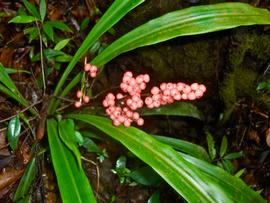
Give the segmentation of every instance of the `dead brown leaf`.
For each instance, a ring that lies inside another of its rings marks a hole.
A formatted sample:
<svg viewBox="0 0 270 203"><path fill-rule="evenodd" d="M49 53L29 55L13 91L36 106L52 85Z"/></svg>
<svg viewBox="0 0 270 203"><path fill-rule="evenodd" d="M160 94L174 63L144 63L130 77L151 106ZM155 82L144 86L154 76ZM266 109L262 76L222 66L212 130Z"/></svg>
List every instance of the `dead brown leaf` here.
<svg viewBox="0 0 270 203"><path fill-rule="evenodd" d="M7 193L22 175L24 170L25 169L18 169L11 168L7 169L3 169L1 173L0 174L0 199Z"/></svg>
<svg viewBox="0 0 270 203"><path fill-rule="evenodd" d="M258 132L256 130L253 130L249 131L248 135L249 139L253 141L257 144L261 143L260 142L260 139L258 135Z"/></svg>
<svg viewBox="0 0 270 203"><path fill-rule="evenodd" d="M7 156L11 155L8 149L8 144L6 140L5 132L4 131L0 131L0 155Z"/></svg>
<svg viewBox="0 0 270 203"><path fill-rule="evenodd" d="M265 133L266 137L266 142L269 147L270 147L270 129L269 127L266 131L266 135Z"/></svg>

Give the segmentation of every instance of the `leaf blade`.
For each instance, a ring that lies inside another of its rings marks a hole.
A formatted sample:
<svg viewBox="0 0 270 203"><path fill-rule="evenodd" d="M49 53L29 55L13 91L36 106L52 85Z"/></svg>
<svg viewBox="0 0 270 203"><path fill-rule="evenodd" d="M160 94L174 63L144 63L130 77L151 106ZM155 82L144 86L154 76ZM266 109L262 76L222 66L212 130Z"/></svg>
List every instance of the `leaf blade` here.
<svg viewBox="0 0 270 203"><path fill-rule="evenodd" d="M47 9L46 6L46 1L44 0L40 0L39 11L40 11L40 15L42 22L44 21L46 14Z"/></svg>
<svg viewBox="0 0 270 203"><path fill-rule="evenodd" d="M259 9L243 3L218 3L220 4L197 6L192 7L169 13L165 15L150 21L134 29L114 42L92 61L92 63L98 66L102 66L120 54L137 48L162 42L176 37L190 35L200 34L222 30L228 29L243 25L266 24L270 24L270 13L265 9Z"/></svg>
<svg viewBox="0 0 270 203"><path fill-rule="evenodd" d="M228 145L228 141L226 136L223 136L220 149L220 157L223 157L227 151Z"/></svg>
<svg viewBox="0 0 270 203"><path fill-rule="evenodd" d="M78 165L78 167L82 167L81 160L81 156L79 151L77 147L76 137L75 133L74 123L72 119L65 119L58 122L58 131L61 139L67 147L68 148L71 150L77 161Z"/></svg>
<svg viewBox="0 0 270 203"><path fill-rule="evenodd" d="M12 150L14 151L16 150L20 135L21 128L21 124L18 116L17 116L13 118L12 118L9 123L7 131L7 138L9 143Z"/></svg>
<svg viewBox="0 0 270 203"><path fill-rule="evenodd" d="M58 136L57 127L57 122L50 118L47 122L47 127L49 144L53 163L57 179L58 184L63 202L66 203L70 203L79 202L77 203L91 202L95 203L96 201L92 190L88 180L85 174L81 168L77 167L76 159L74 157L67 147L62 143Z"/></svg>
<svg viewBox="0 0 270 203"><path fill-rule="evenodd" d="M20 15L21 16L16 16L9 21L9 23L16 23L25 24L35 22L36 18L32 16Z"/></svg>
<svg viewBox="0 0 270 203"><path fill-rule="evenodd" d="M26 196L27 196L31 188L33 180L34 180L37 172L36 163L36 158L34 157L28 164L26 169L21 179L19 184L13 197L13 202L19 201L25 197Z"/></svg>
<svg viewBox="0 0 270 203"><path fill-rule="evenodd" d="M188 155L177 156L173 149L159 142L154 138L134 127L126 128L122 126L114 127L108 119L97 116L82 114L71 114L66 117L80 120L87 123L91 124L120 142L130 150L134 154L148 164L180 194L189 202L198 202L198 200L205 202L264 202L262 198L257 193L253 191L240 180L232 176L222 170L222 175L229 177L229 182L223 179L217 172L216 166L211 165L206 162L193 158L187 159ZM199 164L193 163L190 159L199 161ZM241 197L239 197L239 188L241 188ZM210 167L212 169L211 173L207 173ZM227 186L229 189L230 193L227 193ZM175 180L176 184L172 184ZM177 172L173 173L175 169ZM202 166L199 165L203 162Z"/></svg>
<svg viewBox="0 0 270 203"><path fill-rule="evenodd" d="M32 15L38 19L40 19L40 15L38 11L35 6L26 0L23 0L23 3L26 8Z"/></svg>
<svg viewBox="0 0 270 203"><path fill-rule="evenodd" d="M152 109L146 108L139 110L140 113L145 116L159 115L174 116L185 116L194 118L198 119L202 119L202 117L197 107L190 103L184 102L176 102L176 103L163 106L162 106L158 108L154 108Z"/></svg>

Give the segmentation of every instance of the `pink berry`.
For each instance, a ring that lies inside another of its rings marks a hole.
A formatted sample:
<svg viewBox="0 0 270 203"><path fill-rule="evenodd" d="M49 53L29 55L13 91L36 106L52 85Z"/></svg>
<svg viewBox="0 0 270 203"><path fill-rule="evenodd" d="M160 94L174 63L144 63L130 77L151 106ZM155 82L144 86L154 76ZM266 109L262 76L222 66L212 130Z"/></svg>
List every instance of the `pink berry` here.
<svg viewBox="0 0 270 203"><path fill-rule="evenodd" d="M152 96L153 101L154 100L158 100L161 99L161 94L156 94Z"/></svg>
<svg viewBox="0 0 270 203"><path fill-rule="evenodd" d="M186 95L185 93L181 95L182 99L186 100L187 99L188 99L187 93Z"/></svg>
<svg viewBox="0 0 270 203"><path fill-rule="evenodd" d="M184 89L185 85L184 83L180 82L178 84L177 82L177 87L178 91L182 91Z"/></svg>
<svg viewBox="0 0 270 203"><path fill-rule="evenodd" d="M141 83L139 86L141 90L144 90L146 88L146 84L145 83Z"/></svg>
<svg viewBox="0 0 270 203"><path fill-rule="evenodd" d="M124 76L132 77L133 75L131 71L128 71L124 73Z"/></svg>
<svg viewBox="0 0 270 203"><path fill-rule="evenodd" d="M160 102L158 101L154 101L153 104L153 106L157 108L160 107Z"/></svg>
<svg viewBox="0 0 270 203"><path fill-rule="evenodd" d="M97 67L94 65L93 64L90 70L90 72L97 72Z"/></svg>
<svg viewBox="0 0 270 203"><path fill-rule="evenodd" d="M83 95L82 91L78 90L76 96L78 97L76 98L81 98Z"/></svg>
<svg viewBox="0 0 270 203"><path fill-rule="evenodd" d="M178 92L179 91L175 88L172 88L170 92L170 95L173 96L177 94Z"/></svg>
<svg viewBox="0 0 270 203"><path fill-rule="evenodd" d="M97 74L96 72L90 72L90 74L89 75L93 78L95 78Z"/></svg>
<svg viewBox="0 0 270 203"><path fill-rule="evenodd" d="M137 76L136 78L136 82L139 84L143 82L144 80L144 78L140 76Z"/></svg>
<svg viewBox="0 0 270 203"><path fill-rule="evenodd" d="M195 93L194 92L190 92L187 96L189 100L195 100L196 98Z"/></svg>
<svg viewBox="0 0 270 203"><path fill-rule="evenodd" d="M89 103L90 99L89 96L85 96L84 95L83 100L85 103Z"/></svg>
<svg viewBox="0 0 270 203"><path fill-rule="evenodd" d="M156 95L157 93L158 95L160 91L158 87L153 87L151 90L151 94Z"/></svg>
<svg viewBox="0 0 270 203"><path fill-rule="evenodd" d="M160 86L160 89L164 91L167 87L166 83L162 83Z"/></svg>
<svg viewBox="0 0 270 203"><path fill-rule="evenodd" d="M118 126L121 124L119 120L114 119L113 121L113 125Z"/></svg>
<svg viewBox="0 0 270 203"><path fill-rule="evenodd" d="M126 127L130 127L131 124L129 120L125 120L124 123L125 128Z"/></svg>
<svg viewBox="0 0 270 203"><path fill-rule="evenodd" d="M148 83L150 80L150 76L147 74L145 74L144 77L144 82Z"/></svg>
<svg viewBox="0 0 270 203"><path fill-rule="evenodd" d="M117 100L118 99L123 99L124 98L123 94L119 93L116 95Z"/></svg>
<svg viewBox="0 0 270 203"><path fill-rule="evenodd" d="M144 120L141 118L140 117L137 121L137 123L140 127L141 126L144 124Z"/></svg>
<svg viewBox="0 0 270 203"><path fill-rule="evenodd" d="M140 118L139 113L135 112L133 114L133 118L134 120L138 120Z"/></svg>
<svg viewBox="0 0 270 203"><path fill-rule="evenodd" d="M131 118L133 115L132 111L127 111L129 112L126 112L127 117Z"/></svg>
<svg viewBox="0 0 270 203"><path fill-rule="evenodd" d="M107 96L108 99L115 99L115 97L112 93L108 93Z"/></svg>
<svg viewBox="0 0 270 203"><path fill-rule="evenodd" d="M167 85L167 89L172 89L173 87L173 83L167 83L166 87Z"/></svg>
<svg viewBox="0 0 270 203"><path fill-rule="evenodd" d="M86 72L90 71L90 70L92 66L91 64L85 64L84 69Z"/></svg>
<svg viewBox="0 0 270 203"><path fill-rule="evenodd" d="M127 99L126 104L129 106L131 106L133 102L132 99Z"/></svg>
<svg viewBox="0 0 270 203"><path fill-rule="evenodd" d="M76 101L78 102L74 102L76 103L74 104L76 108L80 108L82 104L80 101Z"/></svg>
<svg viewBox="0 0 270 203"><path fill-rule="evenodd" d="M194 84L190 84L192 85L190 86L192 90L196 91L199 87L198 83L192 83Z"/></svg>
<svg viewBox="0 0 270 203"><path fill-rule="evenodd" d="M191 87L187 85L186 85L183 90L184 93L187 94L191 92Z"/></svg>
<svg viewBox="0 0 270 203"><path fill-rule="evenodd" d="M199 89L195 91L195 95L198 99L199 98L203 96L203 91Z"/></svg>
<svg viewBox="0 0 270 203"><path fill-rule="evenodd" d="M148 97L146 97L145 102L146 105L148 105L152 104L153 101L152 98Z"/></svg>
<svg viewBox="0 0 270 203"><path fill-rule="evenodd" d="M206 87L202 84L200 84L199 87L199 89L203 91L204 93L206 91Z"/></svg>
<svg viewBox="0 0 270 203"><path fill-rule="evenodd" d="M166 88L163 92L163 93L165 96L169 96L170 94L170 89Z"/></svg>
<svg viewBox="0 0 270 203"><path fill-rule="evenodd" d="M181 100L181 96L178 92L178 94L175 94L173 97L174 99L178 101Z"/></svg>

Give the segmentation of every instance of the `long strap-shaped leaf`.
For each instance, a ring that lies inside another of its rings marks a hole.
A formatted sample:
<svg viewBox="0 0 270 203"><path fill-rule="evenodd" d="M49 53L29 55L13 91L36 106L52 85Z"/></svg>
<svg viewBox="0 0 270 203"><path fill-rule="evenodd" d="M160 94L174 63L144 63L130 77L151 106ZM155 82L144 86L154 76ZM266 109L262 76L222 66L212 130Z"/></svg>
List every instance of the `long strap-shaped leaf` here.
<svg viewBox="0 0 270 203"><path fill-rule="evenodd" d="M184 160L182 156L170 147L156 140L156 139L142 131L134 127L126 128L122 126L118 127L114 127L108 119L98 116L79 114L81 115L75 114L72 115L68 115L68 117L80 120L88 123L96 127L120 142L143 161L148 164L176 190L180 194L189 202L263 202L263 199L255 192L247 186L238 178L234 178L229 174L223 173L221 178L218 173L214 179L211 175L215 176L215 174L206 174L201 172L200 168ZM241 190L241 196L238 195ZM228 179L225 177L231 177Z"/></svg>
<svg viewBox="0 0 270 203"><path fill-rule="evenodd" d="M55 90L54 95L56 96L60 93L61 89L65 82L69 74L72 70L81 57L99 38L102 35L121 19L131 10L146 0L115 0L114 2L98 22L89 33L78 50L77 51L71 61L68 65L59 81ZM58 103L53 99L50 104L49 107L49 113L53 113Z"/></svg>
<svg viewBox="0 0 270 203"><path fill-rule="evenodd" d="M98 66L100 66L105 64L120 54L134 49L140 47L154 44L168 40L179 36L200 34L205 33L232 28L245 25L264 24L270 24L270 12L265 9L259 9L243 3L219 3L221 4L197 6L169 13L163 16L150 21L147 23L131 31L114 42L109 46L91 62Z"/></svg>
<svg viewBox="0 0 270 203"><path fill-rule="evenodd" d="M78 165L75 158L72 153L59 138L57 127L57 122L50 118L47 122L47 127L50 150L58 184L60 190L61 196L63 203L84 203L88 202L91 203L95 203L96 201L90 185L88 180L82 169Z"/></svg>

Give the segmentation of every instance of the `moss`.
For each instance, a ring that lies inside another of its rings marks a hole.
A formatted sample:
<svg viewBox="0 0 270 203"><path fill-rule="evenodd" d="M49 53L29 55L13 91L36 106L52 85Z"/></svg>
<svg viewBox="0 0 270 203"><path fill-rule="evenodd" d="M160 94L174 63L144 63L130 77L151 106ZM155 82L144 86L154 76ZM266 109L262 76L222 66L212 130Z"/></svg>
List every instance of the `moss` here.
<svg viewBox="0 0 270 203"><path fill-rule="evenodd" d="M230 71L224 74L224 79L222 85L220 89L220 95L224 102L225 107L224 112L224 122L228 118L231 113L238 98L248 97L254 101L259 101L260 99L256 91L256 80L259 75L260 69L262 69L269 59L270 45L270 38L268 33L263 32L258 29L246 28L240 28L242 29L235 30L232 35L228 53L228 62L227 66Z"/></svg>

